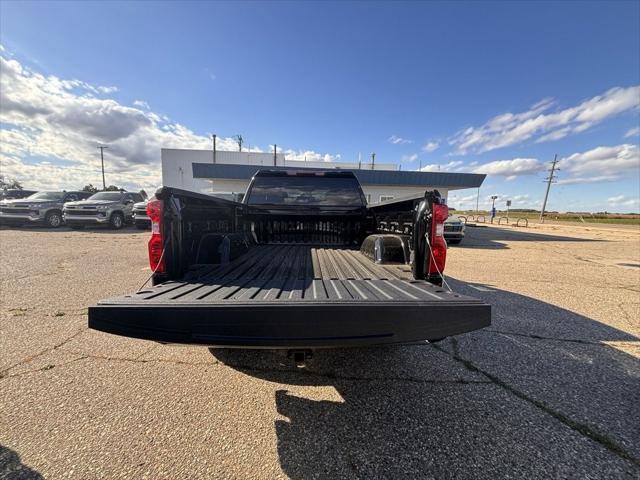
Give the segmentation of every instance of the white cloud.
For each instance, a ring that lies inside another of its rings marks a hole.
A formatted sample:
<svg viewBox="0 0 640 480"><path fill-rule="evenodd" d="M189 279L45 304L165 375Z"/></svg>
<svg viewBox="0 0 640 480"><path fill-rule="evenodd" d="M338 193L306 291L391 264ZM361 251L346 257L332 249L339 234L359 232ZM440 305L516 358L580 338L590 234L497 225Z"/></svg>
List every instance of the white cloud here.
<svg viewBox="0 0 640 480"><path fill-rule="evenodd" d="M386 140L390 143L395 144L393 145L404 144L408 144L413 143L413 141L408 139L402 138L396 135L392 135Z"/></svg>
<svg viewBox="0 0 640 480"><path fill-rule="evenodd" d="M324 154L320 153L310 150L298 150L288 149L284 151L286 160L308 161L311 162L332 162L341 160L341 154Z"/></svg>
<svg viewBox="0 0 640 480"><path fill-rule="evenodd" d="M432 152L439 148L439 142L433 141L429 141L429 142L425 144L422 148L423 151L428 152Z"/></svg>
<svg viewBox="0 0 640 480"><path fill-rule="evenodd" d="M135 100L133 103L134 106L138 107L143 109L150 110L150 108L149 104L145 101L139 100Z"/></svg>
<svg viewBox="0 0 640 480"><path fill-rule="evenodd" d="M562 183L589 183L590 179L597 178L601 181L615 180L630 172L640 173L640 146L629 144L624 144L616 146L601 146L585 152L575 153L560 160L559 165L567 177Z"/></svg>
<svg viewBox="0 0 640 480"><path fill-rule="evenodd" d="M640 127L635 127L630 129L625 133L624 138L627 138L640 136Z"/></svg>
<svg viewBox="0 0 640 480"><path fill-rule="evenodd" d="M553 101L546 99L532 106L528 111L517 113L504 113L493 118L479 127L471 127L459 132L449 142L456 147L458 153L466 153L470 151L485 152L515 144L537 137L538 142L556 140L572 134L581 132L604 120L620 113L640 106L640 85L625 88L621 87L612 88L603 94L584 101L576 106L551 112Z"/></svg>
<svg viewBox="0 0 640 480"><path fill-rule="evenodd" d="M618 180L630 172L640 174L640 146L630 144L623 144L616 146L601 146L584 152L576 153L560 159L558 165L561 172L558 176L558 184L564 184L594 183ZM503 176L507 180L513 180L519 176L526 175L535 175L549 168L549 162L542 162L534 158L516 158L509 160L499 160L476 166L473 170L474 173L484 173L491 175Z"/></svg>
<svg viewBox="0 0 640 480"><path fill-rule="evenodd" d="M480 165L474 168L473 173L484 173L490 175L503 176L511 180L516 177L522 175L533 175L538 173L544 169L544 164L534 158L517 158L509 160L499 160Z"/></svg>
<svg viewBox="0 0 640 480"><path fill-rule="evenodd" d="M417 160L418 158L418 154L413 154L409 155L403 155L401 158L402 162L413 162Z"/></svg>
<svg viewBox="0 0 640 480"><path fill-rule="evenodd" d="M152 111L144 101L136 100L132 106L126 106L112 99L97 97L102 93L113 93L116 87L96 87L79 80L66 80L53 76L46 76L25 67L14 59L0 56L0 169L5 176L20 180L26 188L43 189L80 188L88 183L101 185L100 159L97 144L107 144L109 148L105 152L105 166L107 182L128 188L143 188L153 190L161 183L160 148L211 149L211 140L208 135L198 135L186 127ZM218 150L237 150L237 144L232 137L217 137ZM314 152L299 151L295 153L327 161L339 159L339 155L325 155Z"/></svg>
<svg viewBox="0 0 640 480"><path fill-rule="evenodd" d="M625 207L636 207L640 206L640 198L636 197L628 197L624 195L619 195L612 197L608 198L607 201L611 206L616 207L622 206Z"/></svg>
<svg viewBox="0 0 640 480"><path fill-rule="evenodd" d="M113 93L118 91L118 88L114 86L99 86L95 88L101 93L104 94L108 94Z"/></svg>
<svg viewBox="0 0 640 480"><path fill-rule="evenodd" d="M594 183L612 182L620 179L620 177L616 175L603 175L599 176L575 177L560 179L556 182L560 185L585 184Z"/></svg>
<svg viewBox="0 0 640 480"><path fill-rule="evenodd" d="M565 127L551 132L538 138L535 143L543 143L547 141L559 140L559 139L563 138L568 135L571 131L571 127Z"/></svg>
<svg viewBox="0 0 640 480"><path fill-rule="evenodd" d="M456 171L460 171L462 166L464 162L460 161L451 161L445 164L431 164L422 166L419 170L423 172Z"/></svg>

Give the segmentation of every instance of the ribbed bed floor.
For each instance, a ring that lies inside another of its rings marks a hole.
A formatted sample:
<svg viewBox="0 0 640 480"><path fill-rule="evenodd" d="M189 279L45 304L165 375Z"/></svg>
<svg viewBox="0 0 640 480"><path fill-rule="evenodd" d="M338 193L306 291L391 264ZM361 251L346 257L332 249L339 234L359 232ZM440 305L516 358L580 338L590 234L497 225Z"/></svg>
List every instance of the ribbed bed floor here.
<svg viewBox="0 0 640 480"><path fill-rule="evenodd" d="M144 304L177 303L201 304L220 303L253 303L289 301L297 302L330 300L334 302L375 301L458 301L465 298L424 281L413 281L408 265L376 265L357 250L296 245L265 245L252 248L248 253L226 265L206 267L187 281L173 281L143 290L137 293L101 302L109 304L128 303Z"/></svg>

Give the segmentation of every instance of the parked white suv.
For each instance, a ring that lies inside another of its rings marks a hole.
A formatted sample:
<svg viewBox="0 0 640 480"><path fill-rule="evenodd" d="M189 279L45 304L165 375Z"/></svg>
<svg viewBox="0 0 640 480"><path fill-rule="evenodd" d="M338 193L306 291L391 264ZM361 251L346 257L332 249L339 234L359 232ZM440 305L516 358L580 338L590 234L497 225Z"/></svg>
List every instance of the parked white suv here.
<svg viewBox="0 0 640 480"><path fill-rule="evenodd" d="M63 210L63 215L65 223L72 228L82 228L88 225L108 225L114 229L120 229L126 224L132 222L133 203L144 201L142 195L138 193L115 191L103 191L95 194L89 198L83 201L65 203Z"/></svg>
<svg viewBox="0 0 640 480"><path fill-rule="evenodd" d="M41 191L33 194L25 198L4 200L0 201L0 224L14 225L33 224L37 224L44 225L51 228L59 228L63 223L63 218L62 213L65 202L82 200L91 196L91 193L80 191Z"/></svg>

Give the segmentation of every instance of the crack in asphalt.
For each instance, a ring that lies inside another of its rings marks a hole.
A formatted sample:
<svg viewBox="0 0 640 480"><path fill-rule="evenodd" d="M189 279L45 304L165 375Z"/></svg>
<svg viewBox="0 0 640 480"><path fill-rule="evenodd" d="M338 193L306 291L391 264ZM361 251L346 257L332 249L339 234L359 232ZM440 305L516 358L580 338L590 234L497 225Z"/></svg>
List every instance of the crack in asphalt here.
<svg viewBox="0 0 640 480"><path fill-rule="evenodd" d="M375 382L402 382L418 384L451 384L456 385L489 384L494 383L489 380L467 380L463 379L447 380L423 379L412 377L370 377L341 375L334 372L323 373L306 370L285 370L244 366L232 366L239 371L246 372L265 373L313 377L333 380ZM132 358L107 356L91 354L69 350L65 350L69 354L81 355L77 358L60 364L50 364L39 368L4 376L4 379L13 378L33 373L40 373L64 366L83 360L97 360L144 364L149 363L165 363L177 365L198 366L211 366L216 365L231 366L219 361L211 362L189 362L177 360L153 359L146 359L140 358L158 346L153 346L136 357Z"/></svg>
<svg viewBox="0 0 640 480"><path fill-rule="evenodd" d="M50 364L40 367L36 369L32 369L24 371L14 374L7 375L1 378L7 379L19 377L24 376L28 374L36 373L48 371L55 368L59 368L76 362L87 358L89 357L85 355L80 357L72 359L66 362L55 364Z"/></svg>
<svg viewBox="0 0 640 480"><path fill-rule="evenodd" d="M45 349L14 364L4 368L0 372L0 380L6 378L7 378L6 373L10 370L18 366L25 364L34 360L39 357L55 350L63 346L67 343L75 338L81 333L88 329L88 327L84 327L76 332L72 335L61 342L51 347Z"/></svg>
<svg viewBox="0 0 640 480"><path fill-rule="evenodd" d="M442 347L434 344L433 347L438 350L447 354L463 365L470 371L481 374L488 378L491 382L517 397L531 404L554 418L578 433L592 440L621 458L637 466L640 466L640 460L628 452L615 441L585 424L578 422L563 414L553 409L542 401L536 399L529 396L498 377L478 367L471 361L460 356L458 342L456 338L452 337L451 342L453 353L449 352Z"/></svg>
<svg viewBox="0 0 640 480"><path fill-rule="evenodd" d="M304 369L292 370L285 370L266 368L262 368L251 366L238 366L234 365L233 368L246 372L286 374L321 378L329 380L359 381L374 382L395 382L393 381L421 384L487 384L493 382L480 380L466 380L464 379L446 380L422 379L414 377L375 377L353 376L341 375L334 372L325 372L327 373L316 372ZM228 366L230 365L222 363L222 365Z"/></svg>
<svg viewBox="0 0 640 480"><path fill-rule="evenodd" d="M141 357L153 349L152 347L151 349L134 358L116 357L91 354L86 354L86 358L90 359L108 361L114 361L130 363L137 363L141 364L150 363L165 363L178 365L201 366L210 366L218 364L220 362L209 363L211 362L189 362L177 360L155 359L142 359ZM78 354L81 352L73 352L69 352Z"/></svg>
<svg viewBox="0 0 640 480"><path fill-rule="evenodd" d="M219 362L212 363L206 362L187 362L175 360L153 359L141 359L140 357L152 350L154 346L135 358L117 357L106 356L87 354L75 351L65 350L65 352L76 355L80 355L79 357L62 363L54 364L49 364L42 367L0 377L0 379L5 379L19 377L27 374L43 372L69 365L78 361L90 359L108 361L114 361L132 363L167 363L179 365L202 366L209 366L218 364ZM4 372L22 364L27 362L21 362L6 370Z"/></svg>
<svg viewBox="0 0 640 480"><path fill-rule="evenodd" d="M534 339L539 340L548 340L553 341L573 343L606 347L610 346L608 344L601 342L585 340L565 338L551 337L542 336L534 334L528 334L515 332L511 331L507 331L491 329L485 329L477 332L480 333L494 333L504 335L510 335ZM625 343L633 344L638 342L630 341L624 342Z"/></svg>

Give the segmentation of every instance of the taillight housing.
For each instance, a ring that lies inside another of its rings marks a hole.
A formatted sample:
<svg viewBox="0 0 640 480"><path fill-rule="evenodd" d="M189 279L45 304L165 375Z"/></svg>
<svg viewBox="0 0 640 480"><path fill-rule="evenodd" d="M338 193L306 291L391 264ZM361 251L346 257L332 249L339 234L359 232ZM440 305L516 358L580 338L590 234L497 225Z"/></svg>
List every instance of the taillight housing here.
<svg viewBox="0 0 640 480"><path fill-rule="evenodd" d="M443 204L434 204L432 206L432 216L430 240L432 255L429 256L428 269L428 275L435 275L444 273L446 260L447 246L444 236L444 223L448 217L448 206Z"/></svg>
<svg viewBox="0 0 640 480"><path fill-rule="evenodd" d="M163 209L164 205L162 200L153 200L148 202L146 209L147 214L151 220L152 234L148 244L149 259L150 267L154 273L166 273L166 265L163 253L164 244L163 229Z"/></svg>

